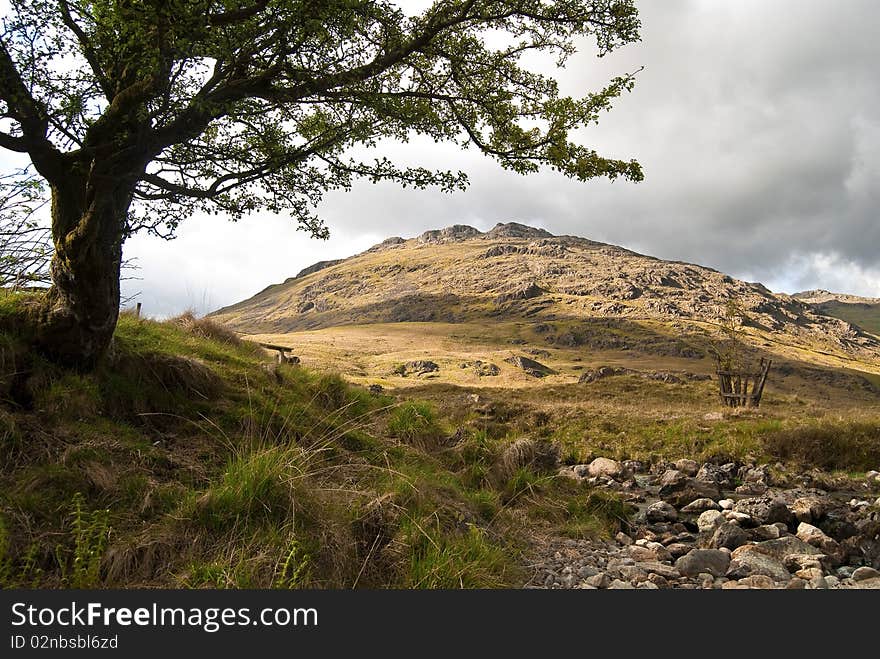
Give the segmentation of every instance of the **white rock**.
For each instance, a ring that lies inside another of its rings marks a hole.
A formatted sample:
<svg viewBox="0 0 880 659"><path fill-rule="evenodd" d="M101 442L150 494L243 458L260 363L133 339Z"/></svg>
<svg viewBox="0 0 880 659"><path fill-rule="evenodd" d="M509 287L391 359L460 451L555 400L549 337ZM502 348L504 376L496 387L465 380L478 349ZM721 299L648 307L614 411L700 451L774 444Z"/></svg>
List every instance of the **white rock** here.
<svg viewBox="0 0 880 659"><path fill-rule="evenodd" d="M701 513L697 521L698 530L702 533L711 533L725 522L725 518L722 512L715 510L708 510L702 513Z"/></svg>
<svg viewBox="0 0 880 659"><path fill-rule="evenodd" d="M730 510L734 508L735 502L729 499L721 499L718 503L722 510Z"/></svg>
<svg viewBox="0 0 880 659"><path fill-rule="evenodd" d="M608 476L612 477L620 475L622 471L622 466L616 461L608 458L600 457L593 460L588 467L589 474L594 477L604 476Z"/></svg>
<svg viewBox="0 0 880 659"><path fill-rule="evenodd" d="M711 412L704 415L703 419L707 421L722 421L724 417L722 412Z"/></svg>

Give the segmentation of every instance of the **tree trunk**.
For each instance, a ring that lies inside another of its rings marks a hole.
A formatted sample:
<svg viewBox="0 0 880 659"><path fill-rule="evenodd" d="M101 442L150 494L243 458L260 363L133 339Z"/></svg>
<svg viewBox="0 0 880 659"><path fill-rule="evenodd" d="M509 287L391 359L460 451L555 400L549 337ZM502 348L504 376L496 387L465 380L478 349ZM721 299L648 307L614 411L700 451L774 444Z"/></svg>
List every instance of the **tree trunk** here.
<svg viewBox="0 0 880 659"><path fill-rule="evenodd" d="M52 285L37 322L36 333L38 348L56 361L81 369L91 369L106 351L111 342L118 318L120 298L119 280L125 219L132 197L131 188L117 178L95 186L93 176L82 175L75 166L68 177L52 184L52 232L55 251L51 266Z"/></svg>

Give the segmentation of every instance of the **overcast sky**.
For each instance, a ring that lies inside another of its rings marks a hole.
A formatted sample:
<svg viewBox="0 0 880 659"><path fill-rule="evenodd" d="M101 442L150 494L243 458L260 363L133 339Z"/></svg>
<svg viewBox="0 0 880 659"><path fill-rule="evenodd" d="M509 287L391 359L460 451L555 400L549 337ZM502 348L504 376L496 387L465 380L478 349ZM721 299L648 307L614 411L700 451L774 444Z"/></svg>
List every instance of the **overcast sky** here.
<svg viewBox="0 0 880 659"><path fill-rule="evenodd" d="M644 67L633 92L618 100L613 111L582 135L583 142L608 156L639 159L646 172L644 183L573 182L550 172L525 178L504 172L494 162L475 153L421 142L389 150L407 161L468 171L471 187L452 196L432 191L404 191L391 184L358 184L351 192L330 194L319 210L332 232L328 242L311 240L284 217L254 216L235 225L217 218L190 218L172 243L138 235L126 244L126 257L138 257L140 280L123 283L128 293L138 292L147 312L165 316L191 307L202 313L242 299L318 260L350 256L392 235L412 237L425 230L465 222L485 231L498 222L518 221L546 228L553 233L584 236L664 258L696 262L786 292L816 287L880 297L880 192L880 75L879 3L874 0L735 0L641 0L642 40L600 60L588 44L559 75L563 91L577 96L597 89L610 77Z"/></svg>

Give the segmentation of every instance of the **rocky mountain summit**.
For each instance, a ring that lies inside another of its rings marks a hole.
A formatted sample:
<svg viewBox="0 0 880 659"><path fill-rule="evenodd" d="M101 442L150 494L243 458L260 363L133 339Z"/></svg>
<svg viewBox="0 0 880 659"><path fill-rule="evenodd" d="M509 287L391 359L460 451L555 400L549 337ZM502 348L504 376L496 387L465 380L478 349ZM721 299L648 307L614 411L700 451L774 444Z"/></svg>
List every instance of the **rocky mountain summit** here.
<svg viewBox="0 0 880 659"><path fill-rule="evenodd" d="M816 308L792 296L774 294L763 285L741 281L707 267L646 256L626 249L574 236L555 236L543 229L511 222L498 225L486 233L464 224L426 232L412 239L392 237L358 255L342 260L317 263L284 282L269 287L249 299L215 312L216 318L242 333L282 333L336 326L396 322L470 322L488 319L523 318L535 321L605 319L632 321L653 320L671 324L678 332L714 332L729 316L730 302L736 303L743 335L762 336L808 348L875 359L880 352L880 340L851 323L819 313Z"/></svg>

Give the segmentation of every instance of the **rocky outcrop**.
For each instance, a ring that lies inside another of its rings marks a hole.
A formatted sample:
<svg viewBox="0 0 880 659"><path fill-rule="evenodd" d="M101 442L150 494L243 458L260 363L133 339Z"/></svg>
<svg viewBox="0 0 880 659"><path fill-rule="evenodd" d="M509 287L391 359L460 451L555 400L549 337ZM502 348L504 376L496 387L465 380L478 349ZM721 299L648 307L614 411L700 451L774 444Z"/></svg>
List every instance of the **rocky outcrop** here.
<svg viewBox="0 0 880 659"><path fill-rule="evenodd" d="M542 378L557 373L554 370L534 360L523 356L515 355L503 360L523 370L527 374L533 377Z"/></svg>

